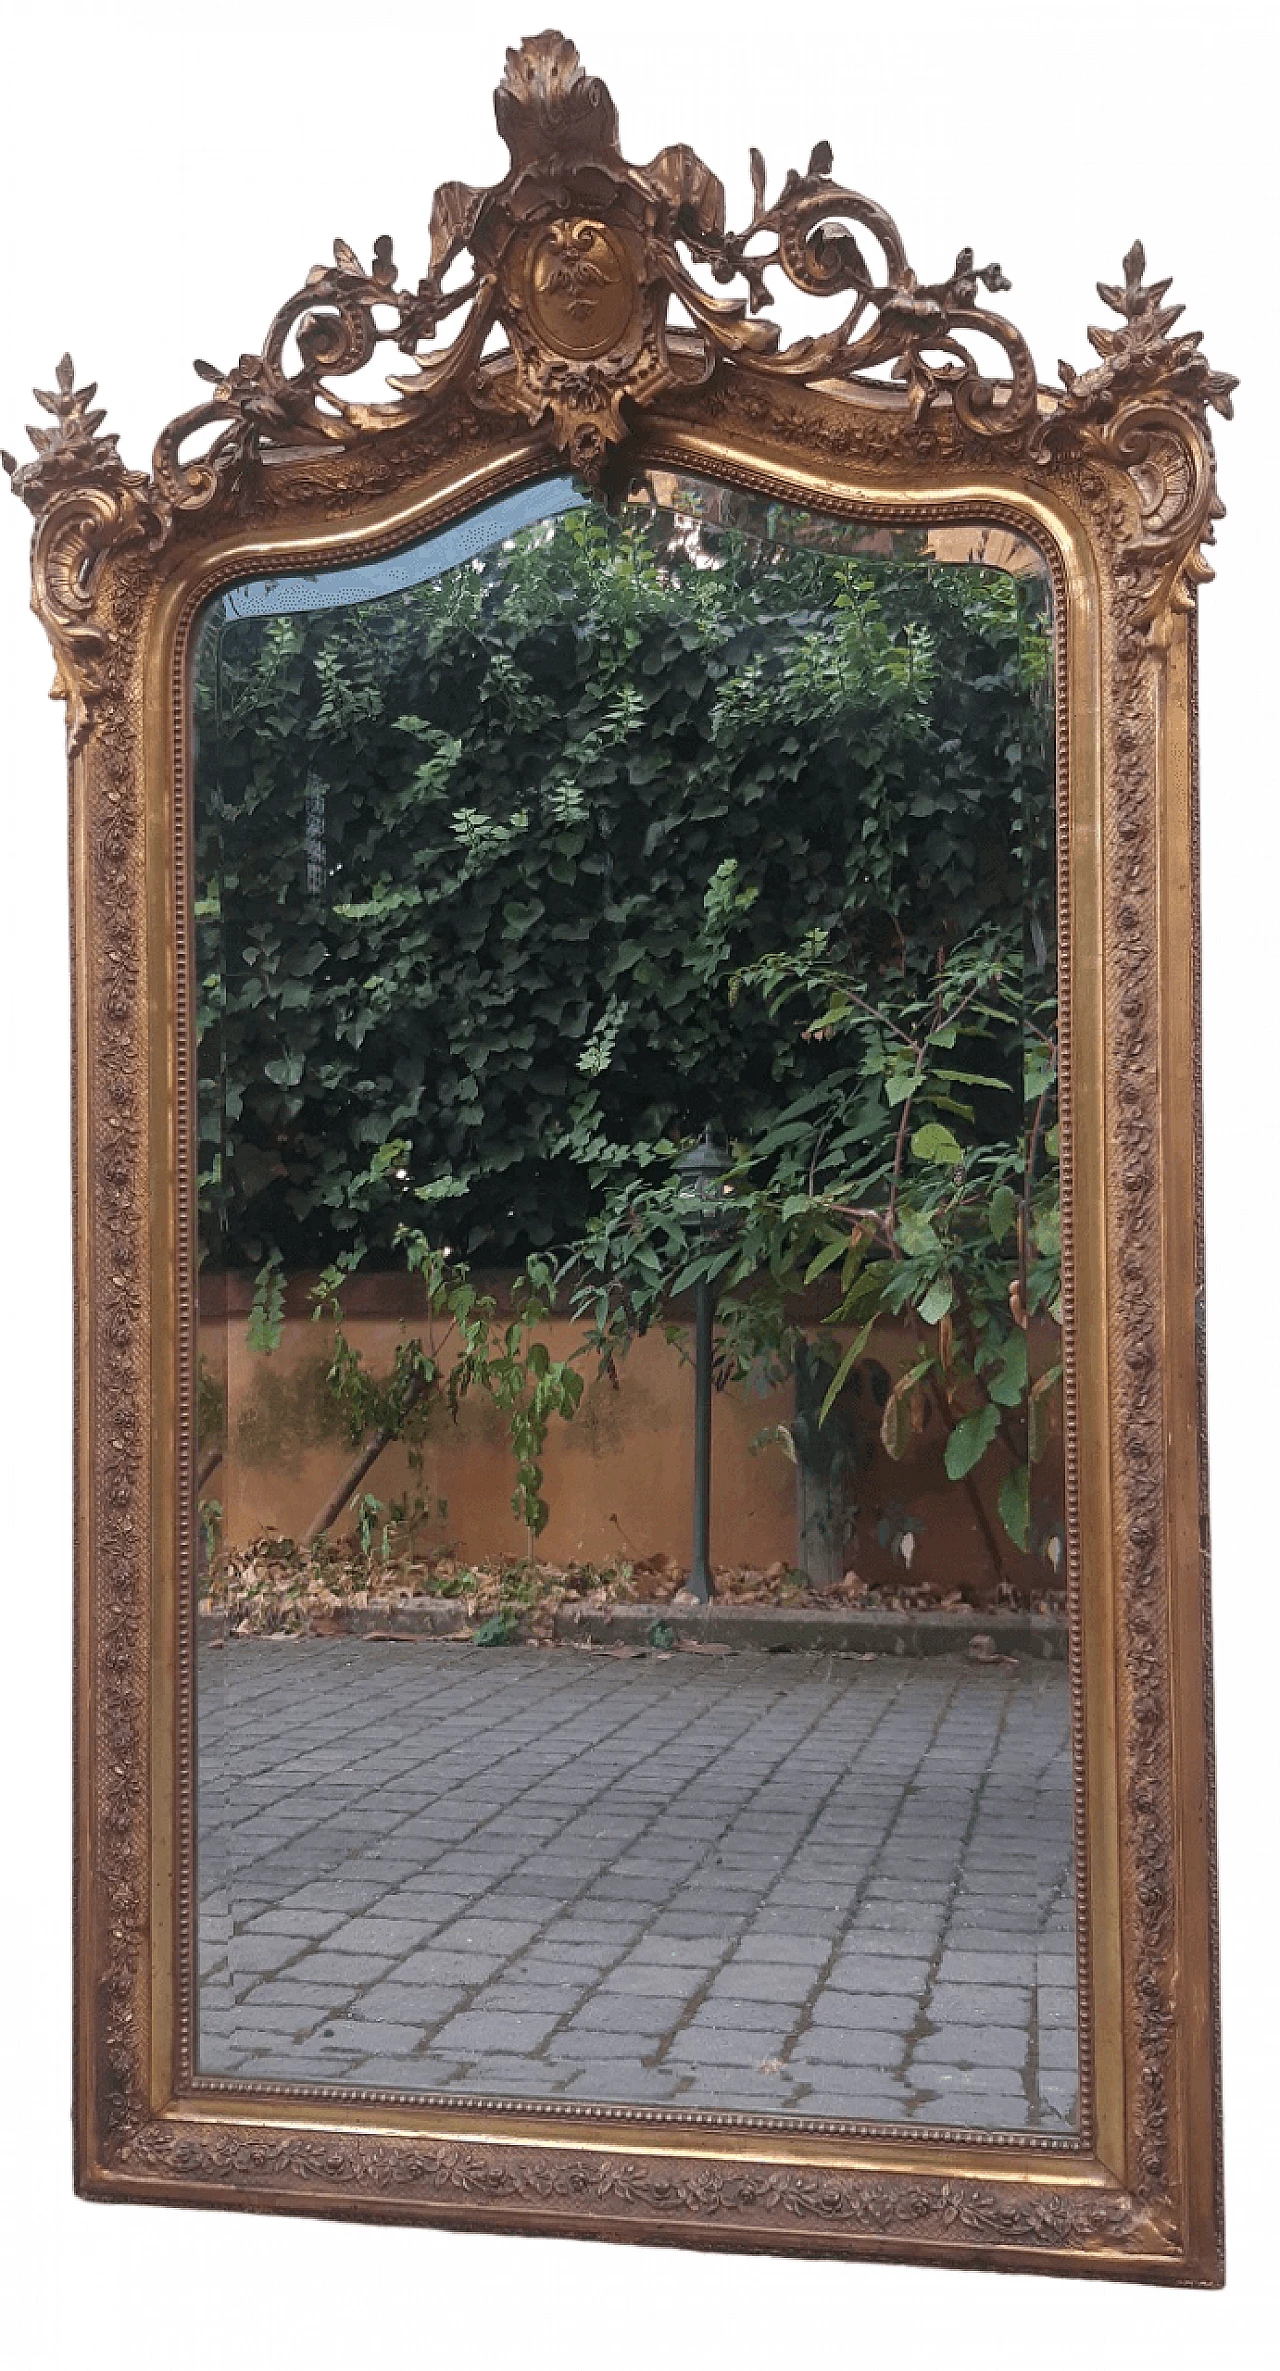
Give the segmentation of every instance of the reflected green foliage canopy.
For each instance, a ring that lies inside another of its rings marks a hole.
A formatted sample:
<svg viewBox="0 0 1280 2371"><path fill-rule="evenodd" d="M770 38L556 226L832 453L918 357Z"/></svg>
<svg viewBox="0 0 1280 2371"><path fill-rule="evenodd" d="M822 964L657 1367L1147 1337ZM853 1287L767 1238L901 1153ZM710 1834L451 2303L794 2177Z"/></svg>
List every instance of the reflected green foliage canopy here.
<svg viewBox="0 0 1280 2371"><path fill-rule="evenodd" d="M738 1148L757 1144L832 1073L832 1049L782 1009L768 961L823 947L860 981L919 996L959 943L1015 945L1052 986L1050 642L1043 585L992 571L856 559L681 522L663 511L589 511L527 530L481 559L393 598L303 618L210 620L199 643L197 809L204 1256L220 1264L314 1269L358 1245L385 1262L406 1219L472 1261L499 1266L582 1237L622 1179L667 1163L669 1143L715 1121ZM1002 1142L1022 1109L1022 1039L1015 1012L987 1043L952 1125L966 1142ZM729 993L739 974L767 992Z"/></svg>

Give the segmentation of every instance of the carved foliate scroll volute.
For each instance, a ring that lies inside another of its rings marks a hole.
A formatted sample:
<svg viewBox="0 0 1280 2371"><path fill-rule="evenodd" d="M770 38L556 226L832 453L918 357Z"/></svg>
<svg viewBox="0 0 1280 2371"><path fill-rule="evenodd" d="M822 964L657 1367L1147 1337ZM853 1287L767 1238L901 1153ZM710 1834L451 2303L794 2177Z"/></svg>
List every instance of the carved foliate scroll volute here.
<svg viewBox="0 0 1280 2371"><path fill-rule="evenodd" d="M929 413L950 416L953 446L1029 464L1108 462L1127 476L1132 496L1126 563L1140 588L1144 623L1192 597L1218 505L1206 411L1229 412L1232 380L1207 368L1195 337L1169 335L1181 309L1164 305L1167 281L1144 289L1141 247L1126 259L1124 289L1102 289L1124 326L1092 333L1102 366L1045 393L1019 330L981 300L1009 283L964 247L946 279L922 284L885 209L833 179L831 148L821 142L769 202L765 161L751 150L752 216L740 233L727 230L723 185L692 149L677 143L641 167L623 158L613 98L563 35L547 31L510 52L494 109L512 163L495 187L442 184L431 208L429 269L414 289L399 287L390 238L378 238L368 269L343 241L276 314L262 347L227 370L197 361L209 394L160 434L150 477L127 470L65 362L31 463L5 462L36 518L33 601L54 642L74 746L83 739L100 683L103 643L95 592L101 560L124 541L166 542L177 514L248 500L261 459L357 445L446 411L501 413L544 434L555 452L595 483L636 416L670 390L714 380L852 381L886 367L906 392L902 458ZM839 305L831 327L783 346L768 313L776 274L807 295ZM407 359L388 402L353 401L340 387L388 341ZM969 345L977 338L997 357L998 376L986 376ZM190 438L214 430L206 452L186 458ZM669 325L674 301L686 316L677 335ZM495 330L506 347L485 352Z"/></svg>
<svg viewBox="0 0 1280 2371"><path fill-rule="evenodd" d="M1008 286L997 264L978 269L965 249L946 283L921 288L907 262L897 228L884 210L832 180L830 147L815 147L805 174L790 173L774 206L767 205L765 163L752 151L753 217L743 233L726 230L724 187L690 147L675 144L641 168L626 163L619 148L616 109L603 83L584 74L572 43L550 32L510 53L496 100L497 121L512 154L512 173L489 193L449 186L438 194L433 219L432 279L438 283L465 245L512 344L514 379L494 378L493 393L535 424L548 423L559 449L588 477L598 476L610 446L626 433L625 404L644 406L680 379L697 384L725 360L800 379L846 375L888 361L907 383L917 412L946 389L976 431L1025 429L1036 411L1035 373L1028 350L1011 324L977 306L978 285ZM808 294L849 299L843 318L827 333L780 351L778 326L757 317L772 301L767 275L776 268ZM964 328L983 331L1005 349L1012 371L999 400L957 338ZM693 327L674 352L666 334L671 298L678 298ZM880 279L872 274L850 223L873 237L883 258ZM719 284L745 283L746 296L716 297L694 274L702 264ZM773 247L748 256L747 244L773 234Z"/></svg>
<svg viewBox="0 0 1280 2371"><path fill-rule="evenodd" d="M1063 391L1040 424L1034 448L1041 458L1059 452L1108 457L1128 473L1136 499L1134 526L1126 542L1122 566L1140 596L1140 622L1150 625L1168 601L1176 611L1191 608L1196 585L1213 577L1202 547L1214 541L1214 522L1226 514L1218 495L1208 411L1230 418L1235 377L1212 369L1201 351L1201 333L1169 334L1185 308L1165 303L1170 279L1145 285L1146 258L1141 242L1135 242L1124 259L1124 285L1097 284L1100 297L1122 320L1121 328L1090 328L1089 340L1102 359L1100 366L1079 374L1066 361L1058 364Z"/></svg>
<svg viewBox="0 0 1280 2371"><path fill-rule="evenodd" d="M170 513L145 474L128 469L118 453L116 434L100 434L105 411L91 408L97 385L75 388L72 358L65 354L57 368L55 390L35 390L36 401L52 416L53 426L28 429L36 457L20 466L8 452L0 455L15 493L28 504L36 519L32 557L33 607L44 623L55 652L56 672L50 696L67 700L68 751L74 756L87 736L93 705L99 695L107 642L97 616L96 571L101 559L124 544L140 540L157 547L170 531Z"/></svg>

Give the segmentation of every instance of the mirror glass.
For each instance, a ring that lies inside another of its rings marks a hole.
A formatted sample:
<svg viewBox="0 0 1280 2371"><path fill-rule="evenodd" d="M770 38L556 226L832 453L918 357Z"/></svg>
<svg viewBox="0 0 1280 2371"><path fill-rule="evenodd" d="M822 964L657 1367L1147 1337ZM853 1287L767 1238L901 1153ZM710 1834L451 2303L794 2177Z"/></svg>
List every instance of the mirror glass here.
<svg viewBox="0 0 1280 2371"><path fill-rule="evenodd" d="M1022 2131L1077 2124L1077 2017L1059 1259L1054 634L1050 588L1037 551L1001 527L871 528L657 472L610 509L563 477L518 493L386 561L234 586L208 605L196 644L193 848L199 1224L197 1523L198 2073L212 2078Z"/></svg>

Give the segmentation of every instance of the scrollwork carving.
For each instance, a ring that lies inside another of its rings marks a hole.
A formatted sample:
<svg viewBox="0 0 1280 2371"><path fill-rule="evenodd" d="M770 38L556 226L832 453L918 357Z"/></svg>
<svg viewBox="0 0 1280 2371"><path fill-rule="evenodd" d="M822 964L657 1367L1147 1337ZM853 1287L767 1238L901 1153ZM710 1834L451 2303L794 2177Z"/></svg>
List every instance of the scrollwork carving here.
<svg viewBox="0 0 1280 2371"><path fill-rule="evenodd" d="M198 363L215 393L164 431L156 455L156 477L176 503L207 502L264 442L289 446L393 428L456 385L549 431L558 449L588 477L597 477L627 428L627 405L648 406L669 387L707 379L723 361L806 380L846 377L891 364L917 415L945 395L974 435L1022 435L1036 417L1036 379L1028 348L1012 324L979 304L977 290L1008 287L998 264L978 268L966 248L945 282L919 284L892 218L880 206L832 180L830 146L816 146L804 174L789 172L773 205L766 204L764 160L752 150L753 216L743 233L726 229L723 185L691 148L677 143L640 168L622 158L614 101L562 34L546 33L509 52L494 111L512 160L508 176L489 190L451 182L438 189L432 209L430 270L414 291L397 289L390 239L379 239L369 273L343 241L275 317L261 355L248 355L228 374ZM773 300L767 277L776 269L809 296L852 299L839 324L781 348L777 326L757 318ZM384 339L413 359L414 374L393 379L397 404L350 403L325 382L361 369ZM984 379L962 339L975 333L993 340L1010 361L1005 383ZM184 467L178 455L187 436L223 418L233 423L205 461ZM716 297L695 274L700 265L721 285L745 282L747 296ZM485 361L482 348L496 323L509 340L507 357ZM674 341L667 321L673 297L693 325ZM855 232L874 239L882 257L879 276L870 268ZM447 275L465 255L473 269L460 288L446 290ZM453 344L434 349L443 322L464 315ZM774 244L763 255L748 248L769 236ZM298 367L285 359L292 332Z"/></svg>
<svg viewBox="0 0 1280 2371"><path fill-rule="evenodd" d="M1207 423L1210 408L1230 419L1236 378L1211 368L1201 350L1201 333L1169 334L1185 308L1164 303L1170 279L1145 285L1146 258L1141 242L1135 242L1123 260L1123 285L1097 284L1100 297L1122 319L1122 328L1091 327L1089 340L1102 359L1098 366L1079 375L1066 361L1058 364L1063 391L1037 430L1033 448L1041 458L1057 452L1110 459L1127 475L1133 494L1133 523L1123 538L1122 569L1138 596L1140 627L1149 628L1167 602L1180 611L1192 606L1195 587L1213 576L1202 547L1214 541L1214 522L1226 514L1216 492L1214 453Z"/></svg>
<svg viewBox="0 0 1280 2371"><path fill-rule="evenodd" d="M613 98L563 35L548 31L509 52L494 110L512 165L491 189L446 182L434 194L428 271L414 289L399 287L390 237L379 237L368 269L343 240L276 313L262 347L226 370L197 361L210 394L161 431L149 476L127 469L64 361L55 394L39 396L56 425L32 432L38 457L21 468L5 456L16 490L36 513L35 604L53 639L74 747L82 744L97 693L103 630L95 615L97 563L109 550L141 537L157 548L172 536L176 515L246 500L262 459L367 448L369 439L439 415L453 401L533 427L588 480L599 480L637 412L730 375L851 385L884 368L901 387L918 445L1104 459L1126 475L1135 506L1125 565L1140 579L1148 625L1168 598L1181 607L1210 572L1201 552L1219 516L1207 408L1229 414L1232 379L1206 365L1196 336L1169 336L1182 308L1166 306L1167 280L1144 288L1141 246L1126 258L1124 287L1100 289L1124 326L1090 333L1102 363L1081 376L1062 364L1062 392L1046 396L1021 332L979 297L1010 285L997 263L979 267L965 247L947 279L922 284L886 209L832 178L832 149L821 142L768 203L764 159L751 150L753 213L743 232L726 228L724 186L689 146L675 143L641 168L622 157ZM842 316L829 330L783 345L767 311L774 273L815 300L842 300ZM354 400L336 384L362 370L388 341L407 359L387 401ZM973 338L991 343L1008 366L1003 377L985 376L970 346ZM190 440L213 429L207 451L189 456ZM713 295L701 273L744 294ZM495 327L508 341L499 354L484 351ZM471 269L455 289L445 283L464 261ZM671 328L673 300L691 326Z"/></svg>
<svg viewBox="0 0 1280 2371"><path fill-rule="evenodd" d="M170 509L145 474L128 469L118 453L116 434L99 434L106 412L90 408L97 385L75 388L72 358L65 354L57 368L55 390L34 392L55 425L28 429L37 457L20 466L8 452L0 456L15 491L37 518L32 553L33 607L47 630L55 653L56 673L50 696L68 700L68 749L73 756L85 741L94 705L102 690L106 643L99 611L97 576L106 555L137 540L156 548L170 532Z"/></svg>

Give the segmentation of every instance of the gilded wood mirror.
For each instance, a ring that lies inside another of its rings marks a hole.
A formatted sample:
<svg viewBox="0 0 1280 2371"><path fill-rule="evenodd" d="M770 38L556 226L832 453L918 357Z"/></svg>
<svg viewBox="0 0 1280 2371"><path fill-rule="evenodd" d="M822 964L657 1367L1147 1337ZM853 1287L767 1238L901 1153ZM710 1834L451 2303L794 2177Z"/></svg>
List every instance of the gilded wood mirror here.
<svg viewBox="0 0 1280 2371"><path fill-rule="evenodd" d="M1133 246L1088 369L1042 387L993 263L921 284L888 212L838 182L825 143L775 189L752 151L753 218L731 233L716 175L685 145L627 164L610 95L557 32L510 51L495 106L511 169L498 186L436 191L426 277L402 288L388 239L314 270L267 331L131 471L66 359L13 487L34 513L33 588L67 706L75 928L78 1355L77 2181L87 2194L1216 2285L1222 2248L1200 1295L1194 632L1218 504L1208 417L1231 397ZM813 332L785 345L768 314L778 280L815 302Z"/></svg>

